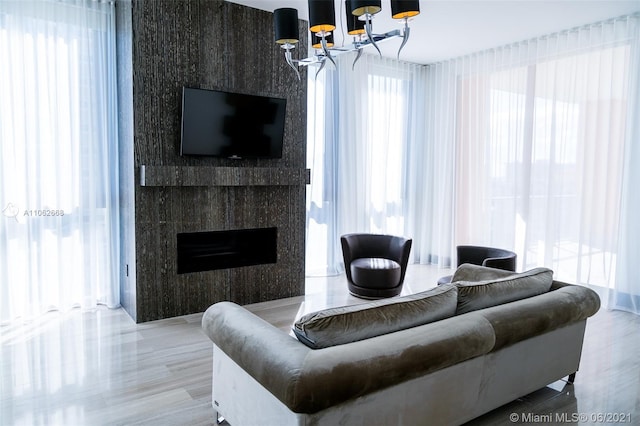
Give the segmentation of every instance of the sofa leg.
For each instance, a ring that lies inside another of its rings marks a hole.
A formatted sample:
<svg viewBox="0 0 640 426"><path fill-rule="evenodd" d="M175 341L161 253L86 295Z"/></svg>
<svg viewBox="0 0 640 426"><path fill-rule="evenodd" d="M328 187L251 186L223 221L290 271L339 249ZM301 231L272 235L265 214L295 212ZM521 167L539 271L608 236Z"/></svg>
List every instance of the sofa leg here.
<svg viewBox="0 0 640 426"><path fill-rule="evenodd" d="M574 372L568 376L567 383L569 384L573 384L575 380L576 372Z"/></svg>
<svg viewBox="0 0 640 426"><path fill-rule="evenodd" d="M223 423L225 420L223 416L221 415L216 411L214 413L215 416L214 416L218 425Z"/></svg>

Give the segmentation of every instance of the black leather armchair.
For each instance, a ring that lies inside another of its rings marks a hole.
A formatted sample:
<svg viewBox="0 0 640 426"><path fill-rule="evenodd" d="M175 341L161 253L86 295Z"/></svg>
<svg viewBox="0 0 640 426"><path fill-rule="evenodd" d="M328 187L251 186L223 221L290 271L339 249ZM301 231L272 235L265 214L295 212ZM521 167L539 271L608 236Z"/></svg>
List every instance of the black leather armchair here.
<svg viewBox="0 0 640 426"><path fill-rule="evenodd" d="M341 237L341 242L346 274L350 293L358 297L372 299L396 296L401 292L411 249L412 240L397 236L373 234L348 234Z"/></svg>
<svg viewBox="0 0 640 426"><path fill-rule="evenodd" d="M457 246L457 266L467 263L499 269L510 271L515 271L517 256L514 252L498 248L466 245ZM451 281L452 275L441 277L438 281L438 285L449 283Z"/></svg>

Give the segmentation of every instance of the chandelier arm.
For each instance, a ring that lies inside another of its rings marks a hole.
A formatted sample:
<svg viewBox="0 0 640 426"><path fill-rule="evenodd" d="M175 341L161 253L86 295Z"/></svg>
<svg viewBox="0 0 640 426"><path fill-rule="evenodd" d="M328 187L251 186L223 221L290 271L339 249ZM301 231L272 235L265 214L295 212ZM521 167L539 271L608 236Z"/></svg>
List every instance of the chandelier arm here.
<svg viewBox="0 0 640 426"><path fill-rule="evenodd" d="M337 69L337 65L332 56L327 46L325 38L323 34L321 41L322 49L325 55L333 64L336 69Z"/></svg>
<svg viewBox="0 0 640 426"><path fill-rule="evenodd" d="M374 37L372 33L372 28L371 17L368 13L366 16L365 26L365 30L368 37L371 43L376 49L381 57L382 57L381 51L376 42Z"/></svg>
<svg viewBox="0 0 640 426"><path fill-rule="evenodd" d="M410 34L410 28L408 25L408 21L405 17L405 26L403 34L403 39L397 53L397 58L399 61L401 50L403 49L407 42L409 38Z"/></svg>
<svg viewBox="0 0 640 426"><path fill-rule="evenodd" d="M354 70L357 62L360 58L362 54L363 49L362 48L358 48L357 51L357 55L352 65L352 70Z"/></svg>
<svg viewBox="0 0 640 426"><path fill-rule="evenodd" d="M322 69L325 67L326 63L326 58L321 61L321 65L320 66L316 72L314 79L318 79L317 78Z"/></svg>
<svg viewBox="0 0 640 426"><path fill-rule="evenodd" d="M295 72L297 76L299 81L301 81L301 76L297 68L294 64L292 60L292 54L290 49L286 47L285 54L285 59L287 63Z"/></svg>

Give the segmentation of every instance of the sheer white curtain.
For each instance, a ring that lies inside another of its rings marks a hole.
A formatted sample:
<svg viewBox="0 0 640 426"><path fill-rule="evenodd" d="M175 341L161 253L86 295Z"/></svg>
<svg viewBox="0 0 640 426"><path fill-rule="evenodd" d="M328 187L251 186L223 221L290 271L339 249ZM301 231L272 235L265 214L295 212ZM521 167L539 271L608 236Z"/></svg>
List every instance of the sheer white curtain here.
<svg viewBox="0 0 640 426"><path fill-rule="evenodd" d="M415 132L409 111L416 111L423 98L416 96L424 80L420 78L424 71L424 67L364 54L352 71L353 53L337 57L337 71L331 65L314 79L314 68L310 70L308 105L308 165L312 171L311 184L307 199L307 274L337 273L342 269L339 236L353 232L368 232L404 235L409 228L405 217L411 205L406 193L411 189L408 164L413 155Z"/></svg>
<svg viewBox="0 0 640 426"><path fill-rule="evenodd" d="M407 214L410 231L413 241L412 251L415 262L448 267L452 266L453 238L454 177L456 138L456 64L446 63L436 67L426 67L422 87L418 95L422 97L424 106L412 112L412 124L416 135L413 139L414 154L410 160L412 174L408 194L412 202Z"/></svg>
<svg viewBox="0 0 640 426"><path fill-rule="evenodd" d="M3 213L0 217L0 322L31 317L51 309L90 308L100 303L113 307L119 304L118 275L118 216L115 66L115 12L113 3L93 1L29 1L0 1L0 208Z"/></svg>
<svg viewBox="0 0 640 426"><path fill-rule="evenodd" d="M456 244L472 244L496 246L516 250L521 269L544 265L553 269L557 279L591 286L601 291L607 306L640 313L640 282L634 276L640 238L637 221L640 211L634 191L638 184L638 103L639 53L638 16L628 16L498 48L430 66L429 77L437 88L430 101L435 111L434 130L427 133L427 145L446 144L448 155L444 157L454 172L440 175L438 185L454 189L451 257Z"/></svg>
<svg viewBox="0 0 640 426"><path fill-rule="evenodd" d="M387 232L411 236L414 240L413 261L449 266L455 264L455 246L461 244L491 245L517 251L521 270L543 265L554 269L556 279L592 286L601 293L605 306L640 313L640 282L634 278L635 262L640 256L640 204L637 196L640 129L640 43L638 14L569 30L424 67L368 56L355 73L350 70L351 55L340 56L337 71L328 70L309 82L309 166L313 171L308 200L307 272L312 273L340 272L339 235L348 232Z"/></svg>

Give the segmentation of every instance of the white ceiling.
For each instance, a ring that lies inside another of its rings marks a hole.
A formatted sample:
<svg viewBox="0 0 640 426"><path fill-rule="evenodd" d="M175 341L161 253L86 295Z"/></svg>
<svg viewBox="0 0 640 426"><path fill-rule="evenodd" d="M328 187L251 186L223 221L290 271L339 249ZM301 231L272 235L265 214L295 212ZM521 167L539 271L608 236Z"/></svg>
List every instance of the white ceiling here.
<svg viewBox="0 0 640 426"><path fill-rule="evenodd" d="M640 11L640 0L504 0L498 1L476 0L420 0L421 14L410 22L411 36L401 55L402 60L424 64L431 63L538 36ZM267 11L282 7L297 8L300 19L308 19L307 0L226 0ZM375 33L382 33L401 27L399 23L390 17L390 0L382 0L383 10L375 16L373 29ZM335 0L338 25L334 39L338 45L351 43L351 37L343 38L339 18L344 15L344 0ZM397 39L388 41L381 45L384 56L394 57L401 41Z"/></svg>

